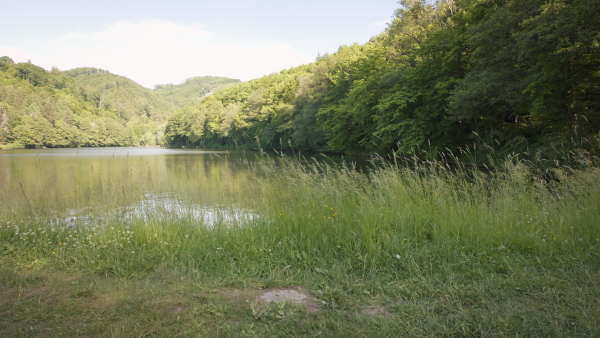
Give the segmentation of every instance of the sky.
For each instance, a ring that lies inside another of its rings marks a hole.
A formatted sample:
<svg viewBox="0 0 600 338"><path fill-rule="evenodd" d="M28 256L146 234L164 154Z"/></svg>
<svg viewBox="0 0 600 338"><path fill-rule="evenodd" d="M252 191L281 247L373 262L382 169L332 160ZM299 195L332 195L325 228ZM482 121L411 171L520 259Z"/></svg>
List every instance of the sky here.
<svg viewBox="0 0 600 338"><path fill-rule="evenodd" d="M2 0L2 18L0 22L0 56L10 56L16 63L30 61L49 70L53 67L64 70L80 67L101 68L129 78L148 88L167 83L179 84L188 78L196 76L223 76L246 81L315 61L318 56L336 52L340 46L366 43L370 38L383 32L399 6L396 0L253 0L198 0L194 1L172 0L105 0L101 1L69 0Z"/></svg>

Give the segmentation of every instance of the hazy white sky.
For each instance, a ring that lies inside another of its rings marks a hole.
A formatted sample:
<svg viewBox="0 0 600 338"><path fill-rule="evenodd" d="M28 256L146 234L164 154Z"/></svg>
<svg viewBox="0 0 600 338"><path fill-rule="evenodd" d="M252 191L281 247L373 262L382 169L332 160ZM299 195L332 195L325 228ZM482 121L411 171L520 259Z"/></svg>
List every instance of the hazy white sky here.
<svg viewBox="0 0 600 338"><path fill-rule="evenodd" d="M47 69L54 67L64 70L80 67L97 67L128 77L147 87L165 83L180 83L188 77L209 75L236 78L245 81L314 61L319 54L333 53L342 45L367 42L371 37L383 32L398 6L397 0L295 0L257 0L253 1L231 0L194 1L116 0L91 1L79 0L3 0L0 24L0 56L8 56L17 62L30 61Z"/></svg>

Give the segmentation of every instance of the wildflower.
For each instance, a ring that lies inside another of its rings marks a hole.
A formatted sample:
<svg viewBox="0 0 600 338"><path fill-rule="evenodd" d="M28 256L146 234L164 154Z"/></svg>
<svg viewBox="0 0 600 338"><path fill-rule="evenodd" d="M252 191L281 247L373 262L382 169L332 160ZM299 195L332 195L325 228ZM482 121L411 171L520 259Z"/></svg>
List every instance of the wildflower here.
<svg viewBox="0 0 600 338"><path fill-rule="evenodd" d="M397 254L395 257L398 259L401 259L401 256Z"/></svg>

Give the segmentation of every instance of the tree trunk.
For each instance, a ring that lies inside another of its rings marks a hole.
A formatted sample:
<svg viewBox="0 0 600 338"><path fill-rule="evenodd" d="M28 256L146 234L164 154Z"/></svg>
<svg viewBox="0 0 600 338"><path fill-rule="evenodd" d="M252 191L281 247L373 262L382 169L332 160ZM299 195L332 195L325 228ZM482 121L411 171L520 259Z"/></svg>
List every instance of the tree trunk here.
<svg viewBox="0 0 600 338"><path fill-rule="evenodd" d="M560 109L562 114L564 118L570 133L572 137L576 137L577 135L577 129L576 120L571 112L568 107L564 93L562 93L561 96L560 105Z"/></svg>

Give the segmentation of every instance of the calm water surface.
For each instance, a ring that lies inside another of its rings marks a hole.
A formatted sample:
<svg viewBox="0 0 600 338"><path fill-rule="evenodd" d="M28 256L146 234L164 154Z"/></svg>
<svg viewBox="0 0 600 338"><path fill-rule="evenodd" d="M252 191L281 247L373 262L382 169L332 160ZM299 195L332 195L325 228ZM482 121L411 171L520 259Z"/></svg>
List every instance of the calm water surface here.
<svg viewBox="0 0 600 338"><path fill-rule="evenodd" d="M106 214L117 214L121 217L145 217L158 212L191 217L209 225L219 218L231 218L240 222L257 217L252 211L228 204L227 195L243 191L249 182L253 163L257 158L257 153L242 152L150 148L129 147L125 148L22 149L16 150L0 150L0 192L6 201L24 199L33 205L32 210L41 205L46 210L71 219L87 217L92 210L101 210Z"/></svg>

